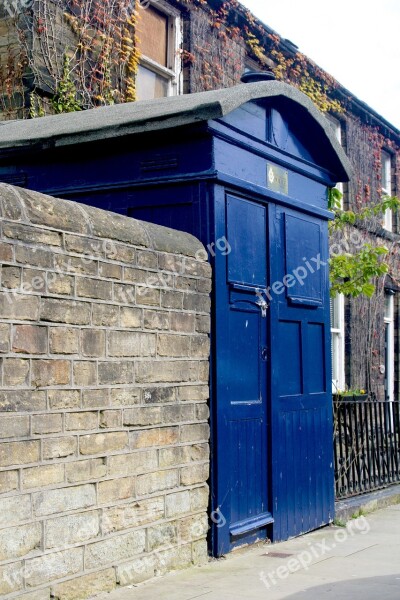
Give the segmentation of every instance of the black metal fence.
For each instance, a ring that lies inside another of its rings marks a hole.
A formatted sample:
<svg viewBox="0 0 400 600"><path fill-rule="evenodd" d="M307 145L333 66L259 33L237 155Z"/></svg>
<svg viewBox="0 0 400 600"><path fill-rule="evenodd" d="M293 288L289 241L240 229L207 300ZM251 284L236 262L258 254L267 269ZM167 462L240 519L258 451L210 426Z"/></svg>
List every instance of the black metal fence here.
<svg viewBox="0 0 400 600"><path fill-rule="evenodd" d="M342 398L334 401L334 445L336 498L341 499L386 487L400 481L400 402L379 401L369 397L362 400L351 398Z"/></svg>

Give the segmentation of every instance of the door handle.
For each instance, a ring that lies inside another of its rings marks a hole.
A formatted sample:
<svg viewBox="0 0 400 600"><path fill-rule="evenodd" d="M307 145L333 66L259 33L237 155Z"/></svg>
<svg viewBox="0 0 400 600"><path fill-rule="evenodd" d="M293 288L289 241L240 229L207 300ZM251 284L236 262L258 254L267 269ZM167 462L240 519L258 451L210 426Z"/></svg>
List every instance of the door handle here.
<svg viewBox="0 0 400 600"><path fill-rule="evenodd" d="M262 294L262 292L258 287L256 290L256 295L258 299L256 303L261 309L261 314L264 319L266 316L266 312L269 306Z"/></svg>
<svg viewBox="0 0 400 600"><path fill-rule="evenodd" d="M267 347L263 347L261 353L261 357L263 361L267 361L268 359L268 351Z"/></svg>

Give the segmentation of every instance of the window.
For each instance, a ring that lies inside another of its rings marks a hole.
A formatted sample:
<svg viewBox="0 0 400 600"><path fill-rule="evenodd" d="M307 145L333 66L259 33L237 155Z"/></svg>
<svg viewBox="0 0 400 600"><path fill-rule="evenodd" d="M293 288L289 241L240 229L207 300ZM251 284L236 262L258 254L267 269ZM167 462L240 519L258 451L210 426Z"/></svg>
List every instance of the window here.
<svg viewBox="0 0 400 600"><path fill-rule="evenodd" d="M330 308L331 312L332 368L332 389L333 393L345 389L345 341L344 318L344 296L341 293L331 300ZM334 117L328 114L327 118L336 138L341 145L342 143L342 129L341 122ZM336 187L343 195L343 183L337 183ZM340 204L343 209L343 197Z"/></svg>
<svg viewBox="0 0 400 600"><path fill-rule="evenodd" d="M341 125L340 121L328 113L326 116L333 131L335 135L335 136L341 145L342 145L342 136Z"/></svg>
<svg viewBox="0 0 400 600"><path fill-rule="evenodd" d="M271 60L266 57L265 56L265 60L264 67L261 67L259 62L255 60L246 55L244 69L244 73L253 72L258 72L262 73L266 71L266 67L271 69L275 67L275 63Z"/></svg>
<svg viewBox="0 0 400 600"><path fill-rule="evenodd" d="M385 294L385 314L384 318L385 328L385 399L389 401L394 401L394 293L388 290Z"/></svg>
<svg viewBox="0 0 400 600"><path fill-rule="evenodd" d="M381 161L382 168L381 179L382 195L392 196L391 168L391 156L386 152L382 150ZM393 221L392 209L386 209L383 220L383 226L387 231L392 231Z"/></svg>
<svg viewBox="0 0 400 600"><path fill-rule="evenodd" d="M179 51L181 43L181 33L179 12L160 0L149 3L138 3L138 49L140 53L140 60L136 82L138 99L143 100L179 94L181 90L181 61Z"/></svg>
<svg viewBox="0 0 400 600"><path fill-rule="evenodd" d="M342 145L342 128L341 123L339 120L332 116L328 114L326 116L338 142ZM339 182L336 186L336 187L343 195L343 184ZM341 205L342 210L343 208L343 198L342 196Z"/></svg>
<svg viewBox="0 0 400 600"><path fill-rule="evenodd" d="M344 296L340 294L331 299L330 309L331 311L331 332L332 354L332 390L334 394L339 390L345 390L345 342L344 319Z"/></svg>

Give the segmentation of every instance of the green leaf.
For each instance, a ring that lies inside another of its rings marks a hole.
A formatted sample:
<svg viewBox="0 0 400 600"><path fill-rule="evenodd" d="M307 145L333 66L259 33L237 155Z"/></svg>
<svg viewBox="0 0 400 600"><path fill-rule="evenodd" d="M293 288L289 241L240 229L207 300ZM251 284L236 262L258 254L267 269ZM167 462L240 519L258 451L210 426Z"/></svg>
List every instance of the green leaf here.
<svg viewBox="0 0 400 600"><path fill-rule="evenodd" d="M328 208L331 210L336 210L341 209L341 202L343 195L337 188L328 188Z"/></svg>
<svg viewBox="0 0 400 600"><path fill-rule="evenodd" d="M61 79L58 83L56 92L51 102L54 110L57 114L73 112L83 110L77 98L77 91L71 75L70 61L66 53L64 55L63 70Z"/></svg>

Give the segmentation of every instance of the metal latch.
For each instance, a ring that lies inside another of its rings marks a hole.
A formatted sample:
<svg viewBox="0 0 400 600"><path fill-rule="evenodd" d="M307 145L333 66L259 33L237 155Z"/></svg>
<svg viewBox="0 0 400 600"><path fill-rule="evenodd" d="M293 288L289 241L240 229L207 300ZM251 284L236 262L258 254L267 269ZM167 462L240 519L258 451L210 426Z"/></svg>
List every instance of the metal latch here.
<svg viewBox="0 0 400 600"><path fill-rule="evenodd" d="M256 289L256 295L258 299L256 303L261 309L261 314L264 319L266 316L267 310L269 306L262 294L262 292L260 289Z"/></svg>

